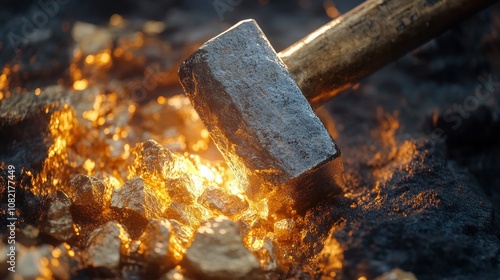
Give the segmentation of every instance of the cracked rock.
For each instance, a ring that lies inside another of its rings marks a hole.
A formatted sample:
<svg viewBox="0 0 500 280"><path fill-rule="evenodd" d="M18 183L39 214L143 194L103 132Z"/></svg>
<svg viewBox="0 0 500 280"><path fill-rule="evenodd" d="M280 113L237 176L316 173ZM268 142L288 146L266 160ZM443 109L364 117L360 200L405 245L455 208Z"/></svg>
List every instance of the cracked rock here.
<svg viewBox="0 0 500 280"><path fill-rule="evenodd" d="M71 201L67 195L62 191L58 191L55 200L51 202L48 208L46 218L44 224L43 222L42 231L52 236L57 239L62 241L66 241L72 239L75 235L75 230L72 216L70 211Z"/></svg>
<svg viewBox="0 0 500 280"><path fill-rule="evenodd" d="M201 223L202 211L199 207L188 205L174 201L166 210L162 216L169 219L174 219L184 224L190 225L194 228L199 227Z"/></svg>
<svg viewBox="0 0 500 280"><path fill-rule="evenodd" d="M207 188L203 193L198 199L198 203L210 209L216 209L221 213L228 216L232 216L241 212L247 209L249 205L247 201L235 195L230 194L218 188Z"/></svg>
<svg viewBox="0 0 500 280"><path fill-rule="evenodd" d="M85 250L83 256L83 260L86 267L105 268L112 270L119 267L121 256L126 254L127 252L128 245L130 241L128 233L125 230L117 221L111 221L94 230L90 235L86 243Z"/></svg>
<svg viewBox="0 0 500 280"><path fill-rule="evenodd" d="M265 237L263 241L263 246L254 252L259 258L261 261L262 269L269 271L277 271L284 265L283 260L279 257L283 255L279 252L279 248L276 243L272 241L269 237Z"/></svg>
<svg viewBox="0 0 500 280"><path fill-rule="evenodd" d="M79 174L70 180L70 187L68 194L72 201L74 207L87 217L94 215L99 216L107 206L110 200L111 193L111 189L105 185L95 177Z"/></svg>
<svg viewBox="0 0 500 280"><path fill-rule="evenodd" d="M126 182L123 186L122 186L114 191L111 200L111 207L123 210L135 212L144 218L150 220L159 218L165 209L166 201L165 197L158 191L144 182L140 177L136 177Z"/></svg>
<svg viewBox="0 0 500 280"><path fill-rule="evenodd" d="M250 253L243 245L239 232L239 225L223 217L219 217L210 220L199 229L191 246L187 251L183 263L187 271L200 279L249 279L252 275L259 267L259 263L255 256Z"/></svg>
<svg viewBox="0 0 500 280"><path fill-rule="evenodd" d="M173 264L173 257L170 243L173 231L169 221L165 219L151 221L139 239L141 243L138 251L143 257L145 261L159 265L166 266Z"/></svg>
<svg viewBox="0 0 500 280"><path fill-rule="evenodd" d="M162 146L154 140L148 140L137 145L132 152L135 157L132 170L134 174L141 174L145 178L149 178L153 180L158 179L163 179L174 178L194 170L193 165L187 160L172 152L168 149Z"/></svg>
<svg viewBox="0 0 500 280"><path fill-rule="evenodd" d="M173 219L169 219L170 224L174 233L171 240L171 245L174 252L174 256L176 261L180 261L185 252L186 248L190 247L192 239L194 234L192 229L188 226L184 225Z"/></svg>
<svg viewBox="0 0 500 280"><path fill-rule="evenodd" d="M191 190L195 189L194 183L191 177L186 174L184 174L174 179L167 180L166 185L166 189L167 193L173 201L181 202L183 203L190 204L194 202L196 198Z"/></svg>

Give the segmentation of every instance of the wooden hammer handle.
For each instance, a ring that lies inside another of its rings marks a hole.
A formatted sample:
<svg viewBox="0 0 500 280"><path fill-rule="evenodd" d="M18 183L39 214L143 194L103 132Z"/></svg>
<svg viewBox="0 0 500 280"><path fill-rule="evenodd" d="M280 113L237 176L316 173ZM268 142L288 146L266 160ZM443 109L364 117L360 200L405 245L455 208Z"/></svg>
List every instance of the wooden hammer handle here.
<svg viewBox="0 0 500 280"><path fill-rule="evenodd" d="M313 107L318 107L342 90L350 87L366 76L444 31L455 23L466 18L496 1L497 0L368 0L346 14L328 23L283 51L279 55L297 82L302 91Z"/></svg>

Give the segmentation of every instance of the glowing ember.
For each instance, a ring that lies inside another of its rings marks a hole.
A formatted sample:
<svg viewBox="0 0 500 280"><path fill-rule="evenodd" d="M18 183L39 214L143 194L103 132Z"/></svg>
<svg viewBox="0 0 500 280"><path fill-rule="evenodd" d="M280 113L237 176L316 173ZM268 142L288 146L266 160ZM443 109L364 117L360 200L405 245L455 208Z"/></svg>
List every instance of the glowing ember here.
<svg viewBox="0 0 500 280"><path fill-rule="evenodd" d="M31 180L36 194L54 194L59 190L65 190L81 216L94 216L105 221L110 213L108 207L117 213L129 213L148 220L164 219L172 226L171 248L166 251L173 255L164 259L179 264L203 221L224 214L241 223L251 226L257 220L262 221L244 235L244 245L257 257L263 269L274 270L278 268L277 254L273 244L279 240L289 240L289 224L294 221L280 221L275 224L268 211L266 200L251 201L237 182L225 163L218 160L210 160L192 152L205 152L214 148L210 142L208 133L187 99L181 95L169 97L161 96L144 105L139 105L126 96L127 92L119 88L102 93L92 86L92 82L86 78L74 81L70 96L79 102L75 105L63 105L62 110L48 107L45 112L52 114L49 125L52 142L42 171ZM101 266L99 254L96 245L88 244L84 265ZM77 177L81 180L96 180L106 193L113 191L113 198L94 193L100 189L93 186L94 182L87 184L93 194L87 198L87 187L69 179ZM100 60L105 62L109 59L102 55L87 55L82 70L72 69L75 77L86 71L85 67L93 67ZM120 246L126 246L128 236L123 242L113 241L116 245L112 254L120 254ZM40 88L34 92L40 96L54 92L53 88ZM134 225L124 220L126 231L135 232ZM134 119L140 116L144 127L133 126ZM111 261L101 265L114 269L118 263ZM102 209L92 209L90 204L101 205ZM104 242L107 237L91 237ZM76 226L75 235L82 234ZM145 137L153 137L159 141L149 140ZM101 236L95 231L91 236ZM115 224L118 229L122 230L120 224ZM97 204L98 199L107 200ZM81 203L90 203L88 208ZM142 133L140 129L145 129L148 133Z"/></svg>
<svg viewBox="0 0 500 280"><path fill-rule="evenodd" d="M73 88L76 90L83 90L87 88L88 86L88 81L85 79L81 79L83 80L78 80L73 83Z"/></svg>
<svg viewBox="0 0 500 280"><path fill-rule="evenodd" d="M0 76L0 91L6 90L9 84L8 81L8 76L10 72L10 68L8 67L4 67L4 68L1 75ZM1 101L1 97L0 99Z"/></svg>

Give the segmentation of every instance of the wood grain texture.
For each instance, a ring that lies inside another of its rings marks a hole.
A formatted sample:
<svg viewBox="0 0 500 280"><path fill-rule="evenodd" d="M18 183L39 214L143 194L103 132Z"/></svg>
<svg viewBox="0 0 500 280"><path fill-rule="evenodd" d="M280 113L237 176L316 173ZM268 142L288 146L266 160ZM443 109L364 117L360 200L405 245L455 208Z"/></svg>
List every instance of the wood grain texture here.
<svg viewBox="0 0 500 280"><path fill-rule="evenodd" d="M278 54L280 56L297 82L302 91L313 107L318 107L341 91L354 85L361 79L446 30L454 24L470 16L491 4L497 0L369 0L346 14L328 23Z"/></svg>

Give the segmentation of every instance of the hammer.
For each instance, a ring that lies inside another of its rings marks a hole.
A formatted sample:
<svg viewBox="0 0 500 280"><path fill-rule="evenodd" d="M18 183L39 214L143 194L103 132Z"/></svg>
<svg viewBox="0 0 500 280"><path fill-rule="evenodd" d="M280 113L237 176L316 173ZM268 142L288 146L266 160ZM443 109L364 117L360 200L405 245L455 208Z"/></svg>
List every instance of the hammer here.
<svg viewBox="0 0 500 280"><path fill-rule="evenodd" d="M364 77L442 32L455 23L488 6L495 0L369 0L342 16L326 24L278 54L274 50L254 20L244 20L207 42L183 62L178 73L183 89L233 172L253 201L267 199L271 213L287 215L304 212L321 200L339 193L343 185L343 165L338 147L313 110L341 91L350 87Z"/></svg>

